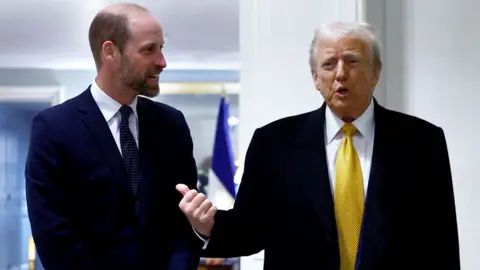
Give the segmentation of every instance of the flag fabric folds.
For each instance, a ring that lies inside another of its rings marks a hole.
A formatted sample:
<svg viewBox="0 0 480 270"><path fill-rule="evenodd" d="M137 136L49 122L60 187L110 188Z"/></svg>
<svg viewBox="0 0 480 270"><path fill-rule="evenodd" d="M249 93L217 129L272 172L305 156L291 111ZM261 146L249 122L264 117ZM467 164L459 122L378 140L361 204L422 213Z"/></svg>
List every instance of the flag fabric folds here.
<svg viewBox="0 0 480 270"><path fill-rule="evenodd" d="M234 180L235 172L235 167L231 141L230 137L228 121L229 115L229 106L225 97L221 97L218 115L211 163L211 167L209 175L208 194L209 199L220 209L228 209L232 207L236 194L236 188Z"/></svg>

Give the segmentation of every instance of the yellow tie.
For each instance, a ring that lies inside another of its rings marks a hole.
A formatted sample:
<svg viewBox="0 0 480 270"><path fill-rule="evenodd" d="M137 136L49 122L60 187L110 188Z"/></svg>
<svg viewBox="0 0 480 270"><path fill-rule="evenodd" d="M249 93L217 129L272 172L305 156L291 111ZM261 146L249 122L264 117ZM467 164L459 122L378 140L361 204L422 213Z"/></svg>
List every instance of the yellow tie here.
<svg viewBox="0 0 480 270"><path fill-rule="evenodd" d="M364 194L363 181L361 167L359 158L353 144L353 137L357 130L355 126L351 124L346 124L342 127L342 131L345 135L337 155L336 164L336 176L334 194L334 204L338 235L340 258L340 270L353 270L355 266L357 252L364 207Z"/></svg>

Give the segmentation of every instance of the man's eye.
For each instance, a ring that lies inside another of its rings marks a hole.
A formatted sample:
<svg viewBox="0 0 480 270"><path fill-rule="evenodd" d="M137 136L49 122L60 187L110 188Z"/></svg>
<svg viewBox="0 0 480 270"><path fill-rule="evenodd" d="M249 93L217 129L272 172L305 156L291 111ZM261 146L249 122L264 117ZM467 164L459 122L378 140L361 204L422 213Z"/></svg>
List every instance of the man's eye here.
<svg viewBox="0 0 480 270"><path fill-rule="evenodd" d="M322 67L325 68L330 68L334 66L334 63L330 62L326 62L322 64Z"/></svg>

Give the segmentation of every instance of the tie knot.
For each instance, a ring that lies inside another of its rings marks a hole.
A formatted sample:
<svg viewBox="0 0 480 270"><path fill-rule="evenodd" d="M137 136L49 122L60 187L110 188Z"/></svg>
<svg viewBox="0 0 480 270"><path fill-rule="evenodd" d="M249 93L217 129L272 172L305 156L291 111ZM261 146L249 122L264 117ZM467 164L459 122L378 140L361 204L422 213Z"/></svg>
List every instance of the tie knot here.
<svg viewBox="0 0 480 270"><path fill-rule="evenodd" d="M357 128L352 124L350 123L346 123L341 129L343 133L347 136L352 137L357 132Z"/></svg>
<svg viewBox="0 0 480 270"><path fill-rule="evenodd" d="M119 112L120 111L122 117L122 121L128 121L129 118L133 111L133 110L130 106L124 105L120 108Z"/></svg>

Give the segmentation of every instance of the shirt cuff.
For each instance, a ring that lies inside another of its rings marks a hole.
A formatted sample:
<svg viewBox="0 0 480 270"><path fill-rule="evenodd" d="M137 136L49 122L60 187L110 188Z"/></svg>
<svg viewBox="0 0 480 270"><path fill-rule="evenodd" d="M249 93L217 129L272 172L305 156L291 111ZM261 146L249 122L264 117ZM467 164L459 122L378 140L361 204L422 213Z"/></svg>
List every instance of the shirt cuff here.
<svg viewBox="0 0 480 270"><path fill-rule="evenodd" d="M206 249L208 245L209 241L209 238L207 238L204 236L203 236L199 233L192 227L193 230L197 236L198 237L204 242L204 244L202 248L202 249Z"/></svg>

